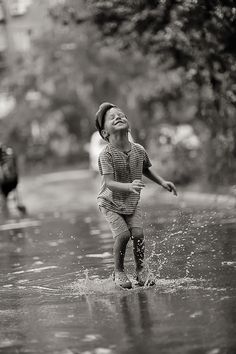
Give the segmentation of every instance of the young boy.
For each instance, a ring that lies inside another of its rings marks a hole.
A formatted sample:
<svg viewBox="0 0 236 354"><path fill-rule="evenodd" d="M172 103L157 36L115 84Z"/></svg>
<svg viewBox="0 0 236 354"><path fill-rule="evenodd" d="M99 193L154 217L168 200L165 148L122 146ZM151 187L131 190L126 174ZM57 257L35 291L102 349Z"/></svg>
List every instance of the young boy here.
<svg viewBox="0 0 236 354"><path fill-rule="evenodd" d="M101 211L108 223L112 232L114 239L114 280L116 284L124 288L131 288L132 285L124 270L124 259L127 244L130 238L133 240L133 249L136 266L136 280L140 286L147 285L154 285L154 280L148 282L147 275L144 268L144 239L141 210L139 205L140 193L145 186L142 180L142 174L170 192L177 194L174 184L165 180L151 171L151 163L146 151L141 145L130 142L128 138L129 126L128 120L124 113L116 106L110 103L106 102L101 104L96 115L96 126L102 138L108 142L100 154L98 159L99 169L102 179L101 189L98 196L98 204Z"/></svg>

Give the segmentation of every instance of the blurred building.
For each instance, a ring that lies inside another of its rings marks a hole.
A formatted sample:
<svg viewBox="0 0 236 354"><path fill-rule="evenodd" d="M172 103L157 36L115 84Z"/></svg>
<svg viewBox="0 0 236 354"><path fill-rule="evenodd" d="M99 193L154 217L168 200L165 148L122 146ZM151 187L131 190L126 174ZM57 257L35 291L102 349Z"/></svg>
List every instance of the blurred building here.
<svg viewBox="0 0 236 354"><path fill-rule="evenodd" d="M17 61L22 55L25 59L30 58L32 45L32 41L35 37L40 36L47 27L48 22L48 5L47 1L33 0L0 0L0 75L7 72L7 76L11 71L13 79L14 77L15 79L18 72L17 65ZM3 119L15 106L15 102L14 98L8 90L6 84L5 87L2 80L0 88L0 119Z"/></svg>
<svg viewBox="0 0 236 354"><path fill-rule="evenodd" d="M48 7L48 3L44 1L32 0L4 0L0 0L0 53L8 48L9 44L9 40L11 40L11 46L17 51L24 52L30 50L31 44L31 38L40 34L45 28L46 23L48 23L48 18L47 13ZM3 3L7 6L8 14L8 19L5 18ZM6 26L8 27L6 32Z"/></svg>

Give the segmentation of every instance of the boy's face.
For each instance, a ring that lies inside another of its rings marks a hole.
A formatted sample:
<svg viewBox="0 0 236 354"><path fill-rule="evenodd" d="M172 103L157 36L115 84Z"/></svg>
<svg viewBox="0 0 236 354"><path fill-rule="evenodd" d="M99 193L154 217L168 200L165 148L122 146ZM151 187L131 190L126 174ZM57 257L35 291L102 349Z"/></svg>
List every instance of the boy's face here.
<svg viewBox="0 0 236 354"><path fill-rule="evenodd" d="M124 130L128 131L129 127L129 123L126 116L125 115L119 108L113 107L115 108L112 108L107 112L105 117L104 128L102 131L103 137L105 138L109 137L110 134L115 133L119 131Z"/></svg>

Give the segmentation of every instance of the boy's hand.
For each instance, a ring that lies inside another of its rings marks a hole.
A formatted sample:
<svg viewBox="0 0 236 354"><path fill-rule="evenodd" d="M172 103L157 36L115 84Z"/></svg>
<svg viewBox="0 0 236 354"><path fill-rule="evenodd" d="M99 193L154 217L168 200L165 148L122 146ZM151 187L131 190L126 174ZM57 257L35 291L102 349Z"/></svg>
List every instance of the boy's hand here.
<svg viewBox="0 0 236 354"><path fill-rule="evenodd" d="M140 180L135 180L131 183L130 184L129 191L135 193L135 194L139 194L141 190L145 187L145 184Z"/></svg>
<svg viewBox="0 0 236 354"><path fill-rule="evenodd" d="M172 182L166 181L165 180L162 184L162 187L169 191L169 192L173 192L174 195L177 196L177 192L175 186Z"/></svg>

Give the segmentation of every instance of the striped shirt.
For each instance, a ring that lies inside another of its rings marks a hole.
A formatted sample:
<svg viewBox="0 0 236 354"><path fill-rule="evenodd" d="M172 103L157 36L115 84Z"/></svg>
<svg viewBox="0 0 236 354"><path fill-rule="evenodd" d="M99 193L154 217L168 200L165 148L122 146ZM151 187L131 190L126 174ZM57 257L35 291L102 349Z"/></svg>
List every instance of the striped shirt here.
<svg viewBox="0 0 236 354"><path fill-rule="evenodd" d="M151 167L151 163L144 147L136 143L131 143L131 150L127 153L122 151L108 143L101 152L98 159L99 171L102 176L101 188L98 197L98 205L120 214L124 214L128 215L133 214L137 206L140 197L141 196L132 192L116 191L112 191L106 186L105 182L104 175L109 174L113 174L114 180L123 183L130 183L137 179L142 180L143 169Z"/></svg>

